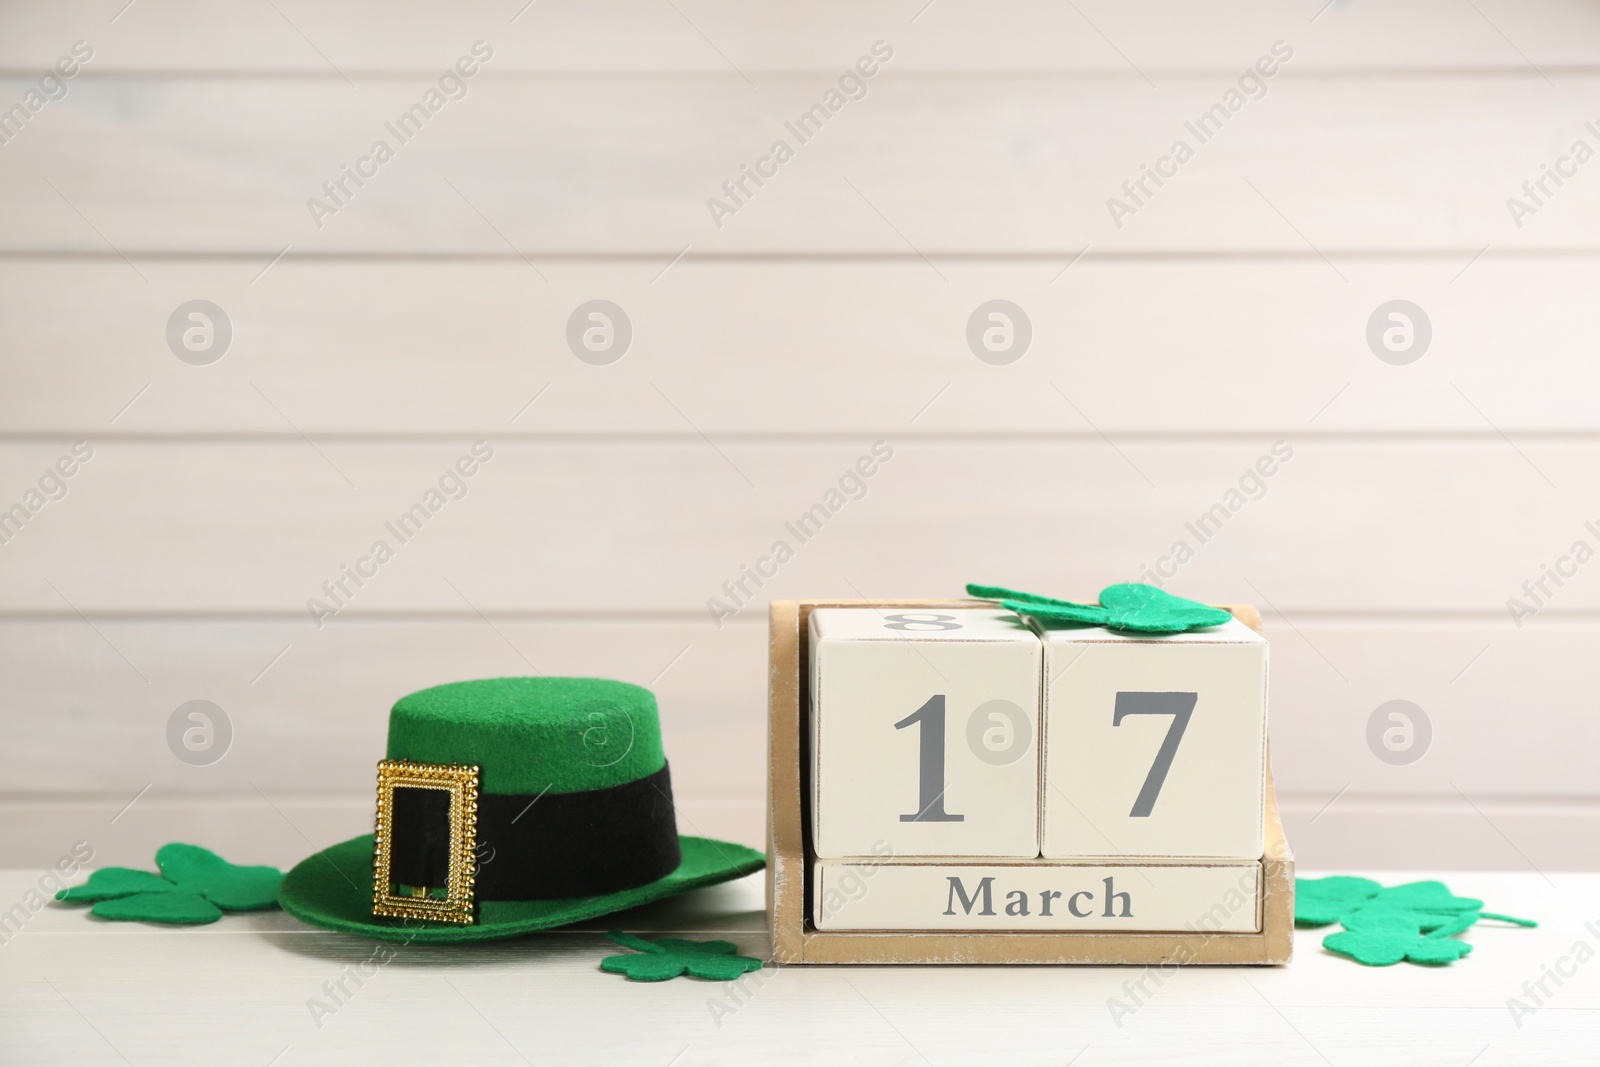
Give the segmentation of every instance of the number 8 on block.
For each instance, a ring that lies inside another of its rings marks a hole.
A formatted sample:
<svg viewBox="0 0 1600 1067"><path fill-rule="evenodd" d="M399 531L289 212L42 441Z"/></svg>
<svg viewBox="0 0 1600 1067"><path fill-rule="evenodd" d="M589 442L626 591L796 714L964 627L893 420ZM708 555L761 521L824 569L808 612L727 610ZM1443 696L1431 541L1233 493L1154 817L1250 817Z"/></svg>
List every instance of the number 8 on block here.
<svg viewBox="0 0 1600 1067"><path fill-rule="evenodd" d="M973 856L1036 857L1039 852L1039 720L1042 648L1037 636L1010 611L956 609L932 610L817 609L811 613L811 801L815 851L822 858L877 856Z"/></svg>

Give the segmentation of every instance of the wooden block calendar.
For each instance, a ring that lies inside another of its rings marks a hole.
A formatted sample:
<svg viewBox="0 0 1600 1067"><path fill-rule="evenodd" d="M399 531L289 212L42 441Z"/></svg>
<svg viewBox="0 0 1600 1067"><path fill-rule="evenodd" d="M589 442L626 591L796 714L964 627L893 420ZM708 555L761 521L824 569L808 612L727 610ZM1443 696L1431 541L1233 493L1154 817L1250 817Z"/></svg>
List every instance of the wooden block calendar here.
<svg viewBox="0 0 1600 1067"><path fill-rule="evenodd" d="M769 917L776 963L1283 963L1292 949L1293 863L1278 819L1265 750L1265 646L1253 608L1230 608L1235 621L1204 631L1140 641L1095 628L1036 629L993 603L980 600L776 602L772 605L769 705Z"/></svg>

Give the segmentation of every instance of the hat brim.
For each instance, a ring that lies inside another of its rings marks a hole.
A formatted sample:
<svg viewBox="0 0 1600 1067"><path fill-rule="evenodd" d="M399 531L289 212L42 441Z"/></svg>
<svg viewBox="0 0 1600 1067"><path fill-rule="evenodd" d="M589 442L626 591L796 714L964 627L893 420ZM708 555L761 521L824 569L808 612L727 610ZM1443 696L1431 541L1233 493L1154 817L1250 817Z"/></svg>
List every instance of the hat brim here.
<svg viewBox="0 0 1600 1067"><path fill-rule="evenodd" d="M373 837L368 834L331 847L300 862L282 880L278 902L287 913L310 925L369 938L412 943L462 943L509 938L622 911L698 888L738 878L764 868L765 855L746 846L690 836L680 836L682 863L669 875L644 885L601 896L547 900L478 902L474 924L466 925L421 922L373 915Z"/></svg>

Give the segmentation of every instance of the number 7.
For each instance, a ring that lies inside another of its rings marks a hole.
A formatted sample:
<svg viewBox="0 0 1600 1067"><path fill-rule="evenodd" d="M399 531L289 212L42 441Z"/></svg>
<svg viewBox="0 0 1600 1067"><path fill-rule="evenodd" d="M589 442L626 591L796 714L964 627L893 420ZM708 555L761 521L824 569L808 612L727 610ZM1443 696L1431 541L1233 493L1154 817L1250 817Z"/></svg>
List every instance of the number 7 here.
<svg viewBox="0 0 1600 1067"><path fill-rule="evenodd" d="M1115 700L1113 726L1120 726L1125 716L1141 714L1154 715L1173 715L1173 721L1158 751L1130 813L1130 817L1149 817L1166 778L1197 701L1197 692L1118 692Z"/></svg>

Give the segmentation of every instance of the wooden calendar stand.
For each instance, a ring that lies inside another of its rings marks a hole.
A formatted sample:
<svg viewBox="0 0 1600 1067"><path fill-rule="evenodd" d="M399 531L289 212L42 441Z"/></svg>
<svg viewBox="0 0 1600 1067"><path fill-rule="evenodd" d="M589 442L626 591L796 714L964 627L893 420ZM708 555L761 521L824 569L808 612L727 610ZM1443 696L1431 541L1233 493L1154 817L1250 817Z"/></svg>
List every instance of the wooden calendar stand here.
<svg viewBox="0 0 1600 1067"><path fill-rule="evenodd" d="M1199 931L1126 933L1067 931L1041 932L820 932L811 921L812 861L808 792L809 616L812 609L833 607L921 611L994 607L984 600L814 600L773 602L770 609L768 835L767 913L775 964L989 964L1012 963L1272 965L1290 962L1293 944L1294 861L1283 834L1268 762L1265 790L1265 853L1261 860L1260 931L1244 933ZM1260 614L1251 606L1225 606L1237 619L1260 631Z"/></svg>

